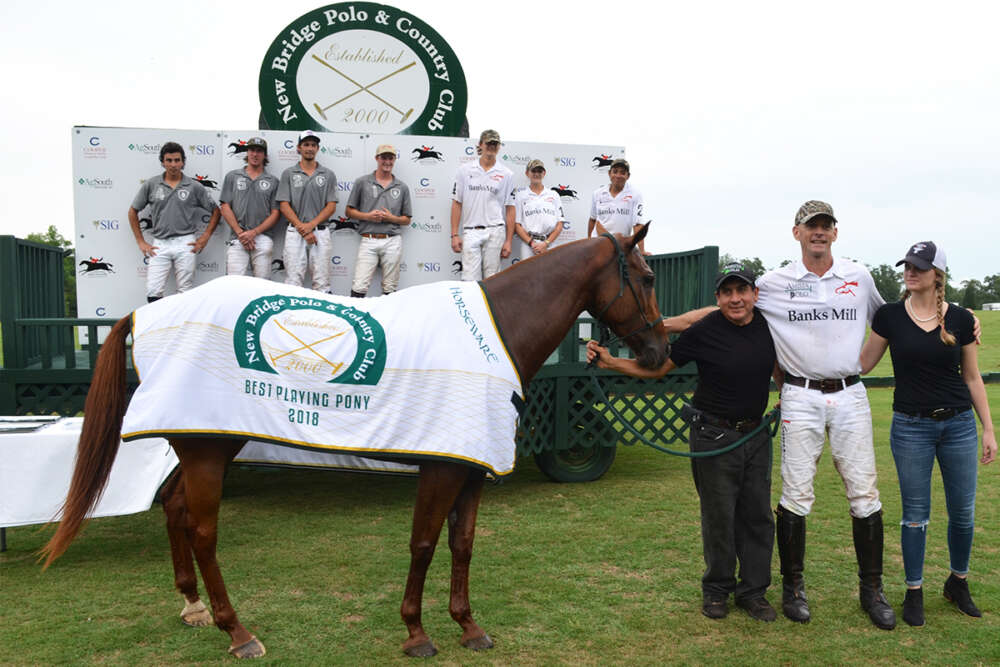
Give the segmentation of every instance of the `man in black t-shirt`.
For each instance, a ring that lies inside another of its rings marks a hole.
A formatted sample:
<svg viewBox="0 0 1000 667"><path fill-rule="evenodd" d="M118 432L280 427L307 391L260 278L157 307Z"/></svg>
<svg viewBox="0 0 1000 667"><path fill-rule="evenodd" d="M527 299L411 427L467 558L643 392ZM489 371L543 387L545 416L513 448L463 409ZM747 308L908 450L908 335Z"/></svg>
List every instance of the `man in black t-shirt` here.
<svg viewBox="0 0 1000 667"><path fill-rule="evenodd" d="M754 307L757 297L754 275L738 264L729 264L716 278L716 297L719 308L686 329L673 345L668 359L659 369L643 369L632 359L617 359L592 340L588 345L588 360L598 357L598 366L639 377L657 378L694 360L697 366L699 380L692 402L698 413L691 424L690 448L693 452L718 450L736 441L759 426L768 401L770 379L777 369L773 340L762 314ZM701 526L706 569L702 579L703 598L702 613L713 620L726 617L728 596L733 593L736 604L757 620L774 621L777 615L764 596L769 584L775 522L770 507L771 473L771 439L765 427L741 446L725 454L692 459L692 473L701 503ZM736 576L737 560L739 565L739 582Z"/></svg>

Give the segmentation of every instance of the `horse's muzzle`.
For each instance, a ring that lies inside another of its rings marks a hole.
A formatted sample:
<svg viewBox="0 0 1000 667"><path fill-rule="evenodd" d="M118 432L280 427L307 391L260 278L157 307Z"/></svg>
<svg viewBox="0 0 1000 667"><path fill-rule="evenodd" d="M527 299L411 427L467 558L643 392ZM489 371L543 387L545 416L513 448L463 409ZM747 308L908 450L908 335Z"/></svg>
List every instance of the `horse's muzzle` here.
<svg viewBox="0 0 1000 667"><path fill-rule="evenodd" d="M650 344L644 345L637 358L637 362L644 368L658 368L663 365L670 353L670 346L668 342L665 346Z"/></svg>

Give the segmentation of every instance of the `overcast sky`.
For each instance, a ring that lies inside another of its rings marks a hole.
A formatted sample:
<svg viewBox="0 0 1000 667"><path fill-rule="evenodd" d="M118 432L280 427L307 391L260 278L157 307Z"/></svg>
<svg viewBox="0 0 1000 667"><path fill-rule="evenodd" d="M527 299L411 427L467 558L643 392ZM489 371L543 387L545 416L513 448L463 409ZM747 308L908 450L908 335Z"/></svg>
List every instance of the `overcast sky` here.
<svg viewBox="0 0 1000 667"><path fill-rule="evenodd" d="M808 198L831 202L841 225L835 253L871 264L895 263L913 241L934 240L947 251L953 282L1000 272L995 242L1000 203L1000 53L996 39L1000 5L986 2L663 2L505 2L499 5L412 0L395 4L436 28L457 53L468 79L470 129L497 127L508 140L624 145L632 166L632 183L643 192L653 225L647 249L668 253L713 244L736 256L759 256L769 268L800 253L790 233L796 208ZM70 134L73 125L216 129L255 128L259 112L257 80L265 48L288 23L323 3L297 0L277 2L68 2L7 0L1 4L3 77L0 134L6 155L0 170L7 191L0 201L0 233L22 236L55 224L67 238L73 233Z"/></svg>

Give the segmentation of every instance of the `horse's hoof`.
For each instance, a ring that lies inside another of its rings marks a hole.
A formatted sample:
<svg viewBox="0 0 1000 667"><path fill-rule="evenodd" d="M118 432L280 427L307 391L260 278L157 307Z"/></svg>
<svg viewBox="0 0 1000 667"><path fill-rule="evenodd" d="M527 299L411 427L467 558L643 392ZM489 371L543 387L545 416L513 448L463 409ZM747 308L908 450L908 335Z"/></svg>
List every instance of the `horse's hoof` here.
<svg viewBox="0 0 1000 667"><path fill-rule="evenodd" d="M437 649L429 639L426 642L412 647L404 647L404 652L408 657L424 658L434 657L437 653Z"/></svg>
<svg viewBox="0 0 1000 667"><path fill-rule="evenodd" d="M486 650L494 647L494 643L488 635L484 634L483 635L466 640L462 642L463 646L474 651Z"/></svg>
<svg viewBox="0 0 1000 667"><path fill-rule="evenodd" d="M264 646L256 637L252 637L249 641L239 646L230 647L228 652L235 657L241 659L263 657L267 651Z"/></svg>
<svg viewBox="0 0 1000 667"><path fill-rule="evenodd" d="M199 600L194 603L187 603L180 615L182 622L191 627L205 627L213 624L213 619L211 614L201 600Z"/></svg>

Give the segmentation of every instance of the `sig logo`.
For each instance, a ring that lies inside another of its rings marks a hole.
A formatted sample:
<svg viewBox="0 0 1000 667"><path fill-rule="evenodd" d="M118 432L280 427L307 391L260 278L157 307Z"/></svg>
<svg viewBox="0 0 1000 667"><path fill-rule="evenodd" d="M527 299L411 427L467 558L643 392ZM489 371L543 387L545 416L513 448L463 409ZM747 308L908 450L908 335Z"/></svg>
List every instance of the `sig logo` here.
<svg viewBox="0 0 1000 667"><path fill-rule="evenodd" d="M211 144L197 144L188 146L189 150L192 155L204 155L211 156L215 154L215 146Z"/></svg>
<svg viewBox="0 0 1000 667"><path fill-rule="evenodd" d="M417 270L421 272L431 272L436 273L441 271L441 266L440 262L417 262Z"/></svg>
<svg viewBox="0 0 1000 667"><path fill-rule="evenodd" d="M555 157L554 160L555 165L561 167L576 167L576 159L572 157Z"/></svg>
<svg viewBox="0 0 1000 667"><path fill-rule="evenodd" d="M118 219L99 219L95 220L92 220L92 224L97 231L115 231L120 229L120 223Z"/></svg>
<svg viewBox="0 0 1000 667"><path fill-rule="evenodd" d="M343 192L350 192L353 186L353 181L338 181L337 186L337 190Z"/></svg>

